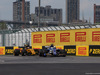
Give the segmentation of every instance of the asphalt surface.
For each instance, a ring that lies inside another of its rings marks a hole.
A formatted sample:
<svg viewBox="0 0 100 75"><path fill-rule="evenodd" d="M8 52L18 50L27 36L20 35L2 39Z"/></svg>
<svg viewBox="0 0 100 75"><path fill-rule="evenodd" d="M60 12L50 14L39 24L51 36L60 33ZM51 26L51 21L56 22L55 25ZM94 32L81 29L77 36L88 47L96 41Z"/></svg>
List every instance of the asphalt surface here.
<svg viewBox="0 0 100 75"><path fill-rule="evenodd" d="M7 55L5 56L0 56L0 64L14 64L27 63L100 63L100 57L81 57L73 56L59 57L46 57L32 56L19 56Z"/></svg>
<svg viewBox="0 0 100 75"><path fill-rule="evenodd" d="M77 64L73 63L75 64L6 64L0 65L0 75L100 75L100 64Z"/></svg>
<svg viewBox="0 0 100 75"><path fill-rule="evenodd" d="M58 57L47 57L31 56L23 56L25 57L19 56L12 56L7 55L5 56L0 56L0 75L100 75L100 57L80 57L74 56Z"/></svg>

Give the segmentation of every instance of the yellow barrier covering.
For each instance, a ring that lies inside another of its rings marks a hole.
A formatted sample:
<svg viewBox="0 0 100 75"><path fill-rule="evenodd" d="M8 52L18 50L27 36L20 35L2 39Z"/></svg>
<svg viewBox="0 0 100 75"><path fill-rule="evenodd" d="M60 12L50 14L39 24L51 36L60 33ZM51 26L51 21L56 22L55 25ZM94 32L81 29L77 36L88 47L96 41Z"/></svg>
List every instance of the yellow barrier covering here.
<svg viewBox="0 0 100 75"><path fill-rule="evenodd" d="M44 41L43 37L44 37L42 33L40 32L35 32L31 34L31 38L32 46L41 46L45 43L42 41Z"/></svg>
<svg viewBox="0 0 100 75"><path fill-rule="evenodd" d="M5 47L0 47L0 55L5 55Z"/></svg>
<svg viewBox="0 0 100 75"><path fill-rule="evenodd" d="M59 44L58 43L58 37L59 39L58 34L58 32L56 31L49 31L47 32L43 32L44 36L44 39L43 37L45 44L43 45L49 45L53 43L55 45Z"/></svg>
<svg viewBox="0 0 100 75"><path fill-rule="evenodd" d="M75 31L73 32L75 37L74 42L75 40L75 45L89 45L89 43L88 39L89 41L88 37L89 39L88 33L89 35L88 30L89 29L81 29L77 30L73 30ZM71 37L72 37L72 36L71 35Z"/></svg>
<svg viewBox="0 0 100 75"><path fill-rule="evenodd" d="M64 46L56 46L57 49L64 49Z"/></svg>
<svg viewBox="0 0 100 75"><path fill-rule="evenodd" d="M94 29L90 29L89 32L89 45L100 45L100 28L96 28Z"/></svg>
<svg viewBox="0 0 100 75"><path fill-rule="evenodd" d="M32 49L42 49L42 46L32 46Z"/></svg>
<svg viewBox="0 0 100 75"><path fill-rule="evenodd" d="M76 56L89 56L89 46L76 46Z"/></svg>
<svg viewBox="0 0 100 75"><path fill-rule="evenodd" d="M57 34L58 36L57 31L49 31L47 32L33 32L31 36L32 46L42 46L49 45L53 43L54 45L58 44L57 39L58 41L58 37Z"/></svg>
<svg viewBox="0 0 100 75"><path fill-rule="evenodd" d="M69 30L65 30L67 31L58 31L58 36L57 34L58 38L57 36L58 41L57 39L58 43L57 45L75 45L74 37L75 39L75 37L73 31ZM71 37L72 35L73 37Z"/></svg>
<svg viewBox="0 0 100 75"><path fill-rule="evenodd" d="M19 47L14 47L14 51L16 49L19 49Z"/></svg>
<svg viewBox="0 0 100 75"><path fill-rule="evenodd" d="M56 46L59 45L63 46L66 45L100 45L100 28L93 28L89 29L79 29L69 30L55 31L48 31L44 32L46 31L42 32L32 32L31 41L32 39L32 46L43 46L53 44Z"/></svg>

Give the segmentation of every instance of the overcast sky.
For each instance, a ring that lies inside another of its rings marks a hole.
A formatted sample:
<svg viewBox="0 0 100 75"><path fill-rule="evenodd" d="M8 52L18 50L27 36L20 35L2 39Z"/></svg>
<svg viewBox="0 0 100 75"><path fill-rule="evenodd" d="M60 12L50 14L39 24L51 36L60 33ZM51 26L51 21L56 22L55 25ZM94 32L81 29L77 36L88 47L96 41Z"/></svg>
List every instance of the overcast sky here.
<svg viewBox="0 0 100 75"><path fill-rule="evenodd" d="M80 0L80 19L82 19L82 15L84 15L84 18L88 20L89 20L89 17L90 19L93 24L93 5L95 4L100 5L100 0ZM13 2L17 0L0 0L0 20L12 20L13 18ZM67 21L65 19L65 9L66 11L65 6L65 1L67 0L41 0L41 6L51 5L53 9L54 8L62 8L63 10L63 22ZM38 5L38 0L28 0L26 1L30 1L31 5L31 13L34 13L36 5L37 7Z"/></svg>

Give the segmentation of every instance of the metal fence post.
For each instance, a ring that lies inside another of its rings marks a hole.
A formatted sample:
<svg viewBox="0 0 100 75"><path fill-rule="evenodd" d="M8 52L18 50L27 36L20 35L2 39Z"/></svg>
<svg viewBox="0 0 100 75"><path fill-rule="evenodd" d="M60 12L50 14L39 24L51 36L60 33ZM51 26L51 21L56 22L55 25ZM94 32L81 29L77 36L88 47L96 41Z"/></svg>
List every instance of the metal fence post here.
<svg viewBox="0 0 100 75"><path fill-rule="evenodd" d="M18 33L18 47L19 45L19 31Z"/></svg>
<svg viewBox="0 0 100 75"><path fill-rule="evenodd" d="M2 46L5 46L5 33L3 31L2 36Z"/></svg>

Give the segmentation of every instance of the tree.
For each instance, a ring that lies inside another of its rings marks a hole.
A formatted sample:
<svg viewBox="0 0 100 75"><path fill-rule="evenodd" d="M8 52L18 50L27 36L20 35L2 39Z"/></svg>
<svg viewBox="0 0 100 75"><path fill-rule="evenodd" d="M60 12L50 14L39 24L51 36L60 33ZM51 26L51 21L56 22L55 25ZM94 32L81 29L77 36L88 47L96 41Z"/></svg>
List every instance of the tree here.
<svg viewBox="0 0 100 75"><path fill-rule="evenodd" d="M4 30L7 29L6 23L2 22L1 24L0 22L0 30Z"/></svg>

